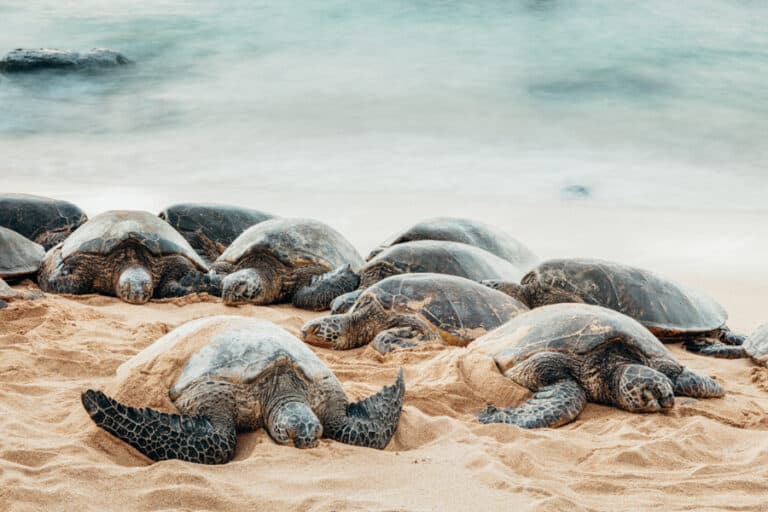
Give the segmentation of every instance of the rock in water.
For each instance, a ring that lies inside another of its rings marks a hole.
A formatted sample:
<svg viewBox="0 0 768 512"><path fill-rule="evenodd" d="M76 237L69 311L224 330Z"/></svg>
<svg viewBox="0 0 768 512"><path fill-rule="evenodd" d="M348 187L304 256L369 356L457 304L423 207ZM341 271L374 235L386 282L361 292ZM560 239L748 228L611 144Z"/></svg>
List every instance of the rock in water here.
<svg viewBox="0 0 768 512"><path fill-rule="evenodd" d="M120 53L111 49L97 48L85 53L81 53L55 49L23 49L19 48L10 52L0 60L0 71L5 73L26 72L45 70L77 70L115 67L130 64L130 60Z"/></svg>

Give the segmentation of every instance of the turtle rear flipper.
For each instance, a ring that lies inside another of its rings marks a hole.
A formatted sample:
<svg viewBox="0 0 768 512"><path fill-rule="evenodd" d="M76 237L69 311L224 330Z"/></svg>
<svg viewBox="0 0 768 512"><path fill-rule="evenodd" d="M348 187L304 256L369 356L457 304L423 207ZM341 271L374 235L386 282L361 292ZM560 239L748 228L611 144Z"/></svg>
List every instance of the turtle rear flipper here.
<svg viewBox="0 0 768 512"><path fill-rule="evenodd" d="M382 449L386 447L397 428L402 408L405 390L403 372L400 368L396 381L393 385L384 387L381 391L363 400L347 405L344 416L331 418L324 427L326 437L345 443L360 446Z"/></svg>
<svg viewBox="0 0 768 512"><path fill-rule="evenodd" d="M230 461L234 455L236 443L235 421L232 416L219 415L215 417L182 415L162 413L148 408L136 408L124 405L101 392L93 390L88 390L81 395L82 403L92 420L105 431L126 442L155 461L173 459L206 464L220 464Z"/></svg>
<svg viewBox="0 0 768 512"><path fill-rule="evenodd" d="M674 393L677 395L699 398L716 398L724 396L725 392L721 385L709 377L697 374L686 368L673 380Z"/></svg>
<svg viewBox="0 0 768 512"><path fill-rule="evenodd" d="M746 353L743 347L739 345L726 344L714 338L704 337L694 337L684 340L683 347L687 350L694 353L704 355L721 358L729 358L729 359L746 357Z"/></svg>
<svg viewBox="0 0 768 512"><path fill-rule="evenodd" d="M575 419L584 408L587 402L586 392L574 380L562 380L557 383L539 388L530 399L515 408L501 409L491 406L477 415L478 420L482 423L500 423L513 424L523 428L557 427L568 423Z"/></svg>

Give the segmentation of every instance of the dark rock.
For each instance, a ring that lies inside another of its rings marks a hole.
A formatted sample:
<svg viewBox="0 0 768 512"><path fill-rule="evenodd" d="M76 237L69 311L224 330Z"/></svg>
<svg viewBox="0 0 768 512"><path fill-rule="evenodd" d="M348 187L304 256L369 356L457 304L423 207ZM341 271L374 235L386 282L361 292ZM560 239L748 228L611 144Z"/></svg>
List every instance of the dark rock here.
<svg viewBox="0 0 768 512"><path fill-rule="evenodd" d="M129 64L130 60L120 53L110 49L96 48L88 52L83 53L54 49L17 49L10 52L0 60L0 71L5 73L26 72L45 70L60 70L73 71L87 69L109 68Z"/></svg>
<svg viewBox="0 0 768 512"><path fill-rule="evenodd" d="M589 187L582 185L570 185L562 188L562 193L565 198L572 199L577 199L586 198L590 197L591 191Z"/></svg>

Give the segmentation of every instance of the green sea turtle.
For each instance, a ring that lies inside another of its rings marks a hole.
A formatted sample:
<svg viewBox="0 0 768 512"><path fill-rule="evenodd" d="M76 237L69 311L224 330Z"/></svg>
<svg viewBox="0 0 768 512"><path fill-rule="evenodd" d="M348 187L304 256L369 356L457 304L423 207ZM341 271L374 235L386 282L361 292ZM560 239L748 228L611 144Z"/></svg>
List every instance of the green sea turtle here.
<svg viewBox="0 0 768 512"><path fill-rule="evenodd" d="M149 409L140 409L121 404L99 391L89 390L82 394L82 403L94 422L109 433L128 443L153 460L179 459L196 463L219 464L233 459L236 445L236 432L265 428L276 442L307 449L316 446L320 437L327 437L344 443L381 449L385 448L397 428L405 390L401 369L394 384L359 402L350 403L339 381L308 347L286 331L269 322L248 317L218 316L193 321L171 332L146 349L150 353L161 353L177 343L188 344L203 343L202 348L189 358L169 391L169 396L181 414L168 414Z"/></svg>
<svg viewBox="0 0 768 512"><path fill-rule="evenodd" d="M321 276L314 277L309 285L303 289L301 293L310 293L318 297L325 297L320 303L333 305L332 300L359 287L357 295L372 285L389 276L408 273L436 273L453 275L479 281L489 279L518 281L528 268L521 268L485 250L464 243L429 240L420 240L396 244L383 250L356 271L348 264ZM356 296L351 294L342 302L337 303L336 312L344 312L341 305L351 306Z"/></svg>
<svg viewBox="0 0 768 512"><path fill-rule="evenodd" d="M203 288L208 278L205 274L208 270L207 266L181 235L165 222L148 212L138 211L109 211L96 216L81 226L61 244L47 253L37 278L42 289L49 292L74 294L101 293L116 296L129 303L142 304L153 298L174 297L198 291L210 291Z"/></svg>
<svg viewBox="0 0 768 512"><path fill-rule="evenodd" d="M8 228L43 246L46 251L61 242L88 219L86 214L77 206L69 202L50 198L31 195L6 193L0 195L0 226Z"/></svg>
<svg viewBox="0 0 768 512"><path fill-rule="evenodd" d="M0 61L0 72L9 73L29 72L47 70L67 71L84 70L93 70L105 68L111 68L132 63L128 58L116 51L104 48L96 48L84 53L49 48L31 49L18 48L5 55Z"/></svg>
<svg viewBox="0 0 768 512"><path fill-rule="evenodd" d="M612 262L588 259L554 259L540 264L523 277L520 284L510 282L492 281L484 282L489 286L514 296L532 308L554 303L579 302L606 307L623 313L637 320L649 329L664 342L682 341L685 348L693 352L718 357L730 358L743 357L743 337L732 333L725 324L728 316L722 306L703 292L683 286L646 270Z"/></svg>
<svg viewBox="0 0 768 512"><path fill-rule="evenodd" d="M4 279L16 279L36 274L45 253L44 247L9 229L0 226L0 309L7 307L6 300L32 298L36 298L36 294L29 294L17 291L10 287Z"/></svg>
<svg viewBox="0 0 768 512"><path fill-rule="evenodd" d="M160 212L159 217L173 226L189 243L202 258L208 262L214 262L237 237L250 227L273 217L272 215L256 210L235 206L219 204L182 203L173 205Z"/></svg>
<svg viewBox="0 0 768 512"><path fill-rule="evenodd" d="M386 353L397 347L413 347L417 342L440 341L450 345L465 346L476 338L506 322L528 308L513 298L467 279L443 274L417 274L404 274L390 277L378 282L363 292L347 314L333 315L311 321L302 328L302 338L308 343L336 349L351 349L370 343L379 352Z"/></svg>
<svg viewBox="0 0 768 512"><path fill-rule="evenodd" d="M458 242L474 246L490 252L508 261L517 267L526 270L534 266L538 260L532 251L507 233L495 227L482 222L463 218L439 217L424 220L394 235L370 253L367 260L371 260L384 249L393 245L418 240L433 240Z"/></svg>
<svg viewBox="0 0 768 512"><path fill-rule="evenodd" d="M762 325L752 334L747 338L743 346L747 355L756 363L764 366L768 366L768 323Z"/></svg>
<svg viewBox="0 0 768 512"><path fill-rule="evenodd" d="M515 408L499 409L492 406L477 415L481 423L509 423L525 428L556 427L568 423L578 416L588 401L615 406L631 412L655 412L674 407L674 395L702 398L722 397L725 391L718 383L706 376L699 375L679 364L654 335L632 318L609 309L582 304L556 304L542 307L521 315L473 343L470 349L491 356L502 373L518 384L532 391L534 396Z"/></svg>
<svg viewBox="0 0 768 512"><path fill-rule="evenodd" d="M301 291L305 286L309 285L313 276L323 274L334 268L348 264L354 269L362 265L362 259L353 246L339 233L329 226L319 221L304 219L277 218L262 222L248 229L235 240L214 263L211 268L220 281L224 303L230 305L248 303L265 305L280 302L292 301L295 306L307 309L326 309L332 299Z"/></svg>

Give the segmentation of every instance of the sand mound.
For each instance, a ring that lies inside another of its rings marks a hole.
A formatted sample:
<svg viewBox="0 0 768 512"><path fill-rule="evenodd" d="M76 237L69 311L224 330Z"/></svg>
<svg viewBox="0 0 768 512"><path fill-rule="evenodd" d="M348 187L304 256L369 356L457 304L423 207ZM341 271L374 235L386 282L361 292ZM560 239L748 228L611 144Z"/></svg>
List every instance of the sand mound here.
<svg viewBox="0 0 768 512"><path fill-rule="evenodd" d="M90 296L72 298L51 296L35 301L16 301L0 312L0 421L3 435L0 445L0 510L243 510L528 510L547 511L638 510L762 510L768 490L768 400L765 371L746 360L718 360L691 355L672 345L673 355L696 371L712 375L727 388L726 398L711 400L680 399L670 414L637 415L591 403L577 421L559 429L528 431L504 425L480 425L472 415L489 404L509 407L527 398L528 392L500 376L490 358L459 348L433 347L381 356L368 347L342 353L311 347L339 378L352 401L360 399L391 383L399 366L405 368L406 404L397 433L385 451L358 448L323 439L318 449L302 450L276 445L264 431L241 434L234 462L215 468L173 461L152 464L139 453L93 426L79 402L79 393L88 388L104 389L130 404L174 411L166 391L194 346L177 347L160 357L139 353L178 325L212 315L249 315L270 320L296 334L305 321L318 315L284 306L228 308L204 295L136 307L111 298Z"/></svg>

